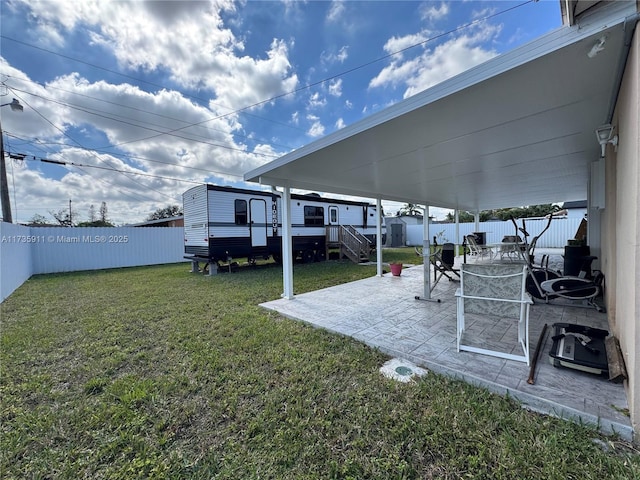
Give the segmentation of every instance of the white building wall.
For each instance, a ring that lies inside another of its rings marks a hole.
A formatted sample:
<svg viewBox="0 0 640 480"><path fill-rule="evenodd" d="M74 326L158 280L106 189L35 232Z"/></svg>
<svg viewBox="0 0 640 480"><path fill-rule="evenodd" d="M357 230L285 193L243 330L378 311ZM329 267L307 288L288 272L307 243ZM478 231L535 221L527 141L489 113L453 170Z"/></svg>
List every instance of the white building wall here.
<svg viewBox="0 0 640 480"><path fill-rule="evenodd" d="M602 238L604 263L603 268L607 280L606 291L610 330L619 339L629 378L626 384L632 425L637 439L640 431L640 222L640 27L636 27L613 121L619 140L617 150L608 144L605 160L606 178L606 205L602 212L603 222Z"/></svg>

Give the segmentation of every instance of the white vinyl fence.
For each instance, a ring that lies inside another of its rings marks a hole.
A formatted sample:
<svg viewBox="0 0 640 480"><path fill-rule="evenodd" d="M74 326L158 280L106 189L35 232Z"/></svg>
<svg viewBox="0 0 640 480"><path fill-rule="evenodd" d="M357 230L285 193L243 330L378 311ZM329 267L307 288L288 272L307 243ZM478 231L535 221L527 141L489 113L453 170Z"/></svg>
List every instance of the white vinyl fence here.
<svg viewBox="0 0 640 480"><path fill-rule="evenodd" d="M5 223L1 223L0 232L0 291L2 301L6 298L32 275L37 274L65 272L184 262L184 234L182 228L168 227L123 227L103 228L81 227L68 228L64 227L27 227Z"/></svg>
<svg viewBox="0 0 640 480"><path fill-rule="evenodd" d="M464 236L474 232L486 232L486 244L496 244L501 242L504 236L516 234L512 221L494 221L492 222L480 222L477 231L474 223L459 223L459 237L456 239L456 228L455 223L447 224L429 224L429 241L432 242L435 235L439 244L449 242L462 245ZM561 248L567 245L567 239L574 239L582 218L559 218L553 220L549 229L538 240L537 246L543 248ZM408 246L421 246L423 242L423 225L406 225L406 242ZM526 230L530 235L529 240L540 233L546 225L547 219L532 219L526 221ZM518 220L518 227L522 226L522 222ZM518 233L522 238L522 233Z"/></svg>

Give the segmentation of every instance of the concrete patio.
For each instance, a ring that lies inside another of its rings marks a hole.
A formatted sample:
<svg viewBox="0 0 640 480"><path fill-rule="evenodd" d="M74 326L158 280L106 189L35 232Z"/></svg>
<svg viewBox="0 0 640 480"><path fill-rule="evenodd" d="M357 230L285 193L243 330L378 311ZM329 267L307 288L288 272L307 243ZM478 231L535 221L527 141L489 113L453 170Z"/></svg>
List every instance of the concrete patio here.
<svg viewBox="0 0 640 480"><path fill-rule="evenodd" d="M608 330L606 314L597 312L594 308L581 308L559 305L536 304L532 306L530 318L530 347L532 357L545 322L548 326L545 344L538 361L534 385L528 384L529 368L525 363L456 350L456 300L454 294L459 283L441 279L431 296L440 299L441 303L424 301L414 298L423 294L423 266L404 268L400 277L387 274L299 295L292 300L281 299L260 304L265 308L276 311L287 317L354 338L391 356L405 359L435 372L457 378L486 388L493 392L515 398L532 410L568 419L592 424L605 433L615 433L630 441L633 434L629 417L622 412L628 409L624 386L610 382L605 378L571 369L554 367L549 360L553 324L559 322L585 325ZM490 331L499 341L505 341L514 336L515 325L501 325L497 322L477 322L475 327L479 337Z"/></svg>

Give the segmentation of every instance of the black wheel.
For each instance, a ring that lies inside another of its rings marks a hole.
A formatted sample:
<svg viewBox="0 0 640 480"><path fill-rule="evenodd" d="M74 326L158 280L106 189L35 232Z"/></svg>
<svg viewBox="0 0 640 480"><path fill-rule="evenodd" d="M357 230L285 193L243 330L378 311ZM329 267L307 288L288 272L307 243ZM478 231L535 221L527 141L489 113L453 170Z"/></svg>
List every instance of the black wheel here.
<svg viewBox="0 0 640 480"><path fill-rule="evenodd" d="M302 259L303 263L310 263L314 261L314 257L315 257L313 250L309 249L302 252Z"/></svg>
<svg viewBox="0 0 640 480"><path fill-rule="evenodd" d="M326 252L323 250L317 250L315 256L315 261L318 262L322 262L326 260Z"/></svg>
<svg viewBox="0 0 640 480"><path fill-rule="evenodd" d="M282 257L280 253L275 253L271 255L275 263L280 264L282 263Z"/></svg>
<svg viewBox="0 0 640 480"><path fill-rule="evenodd" d="M537 299L542 299L546 298L549 299L556 298L558 295L549 294L545 294L541 287L538 290L538 285L545 281L560 278L560 275L550 270L535 270L527 276L526 283L526 291L533 297ZM536 279L532 278L532 274Z"/></svg>
<svg viewBox="0 0 640 480"><path fill-rule="evenodd" d="M573 300L578 300L591 299L598 295L600 288L596 285L588 280L578 279L563 279L553 284L554 291L558 293L558 296Z"/></svg>

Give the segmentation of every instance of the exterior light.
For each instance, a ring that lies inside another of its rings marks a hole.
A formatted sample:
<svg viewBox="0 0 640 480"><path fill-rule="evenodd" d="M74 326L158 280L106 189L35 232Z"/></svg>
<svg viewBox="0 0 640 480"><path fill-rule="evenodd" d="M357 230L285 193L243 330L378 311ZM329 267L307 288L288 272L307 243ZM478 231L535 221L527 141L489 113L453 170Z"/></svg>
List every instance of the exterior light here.
<svg viewBox="0 0 640 480"><path fill-rule="evenodd" d="M21 112L23 111L23 107L20 103L16 98L13 98L12 102L0 105L0 107L6 106L8 105L10 106L12 111L17 111Z"/></svg>
<svg viewBox="0 0 640 480"><path fill-rule="evenodd" d="M613 132L615 127L610 124L606 124L597 128L595 131L598 141L601 147L601 157L605 157L605 149L607 144L610 143L614 145L614 148L618 143L618 135L613 136Z"/></svg>

